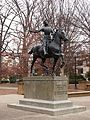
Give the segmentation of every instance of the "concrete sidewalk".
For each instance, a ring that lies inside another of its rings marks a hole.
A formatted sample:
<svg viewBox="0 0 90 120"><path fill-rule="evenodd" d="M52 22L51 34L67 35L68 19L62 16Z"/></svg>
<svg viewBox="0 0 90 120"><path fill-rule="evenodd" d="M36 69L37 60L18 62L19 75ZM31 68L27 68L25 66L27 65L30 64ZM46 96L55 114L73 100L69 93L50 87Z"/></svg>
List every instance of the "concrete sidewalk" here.
<svg viewBox="0 0 90 120"><path fill-rule="evenodd" d="M24 111L10 108L7 107L7 104L13 103L17 103L19 100L20 99L24 98L23 97L23 95L12 94L10 95L0 95L0 120L90 120L90 96L82 97L73 97L68 99L70 100L76 105L86 106L86 108L87 110L83 112L73 114L69 114L57 116L51 116L44 114L37 113L33 112Z"/></svg>

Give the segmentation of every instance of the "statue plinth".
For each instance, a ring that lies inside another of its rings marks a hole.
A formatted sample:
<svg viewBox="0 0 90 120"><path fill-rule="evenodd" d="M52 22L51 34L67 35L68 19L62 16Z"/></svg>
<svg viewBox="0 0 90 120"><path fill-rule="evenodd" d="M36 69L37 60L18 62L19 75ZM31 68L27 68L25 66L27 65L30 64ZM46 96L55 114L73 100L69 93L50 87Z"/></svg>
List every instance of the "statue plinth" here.
<svg viewBox="0 0 90 120"><path fill-rule="evenodd" d="M42 100L57 101L62 100L66 100L68 99L67 90L67 78L63 76L61 77L57 76L53 77L49 76L34 76L30 77L24 78L24 98L38 99Z"/></svg>
<svg viewBox="0 0 90 120"><path fill-rule="evenodd" d="M68 83L67 85L68 80L65 76L61 75L63 76L53 76L55 77L49 76L35 76L27 77L23 79L24 81L24 99L20 100L19 99L19 104L14 104L8 105L9 107L16 108L24 110L33 111L41 113L43 113L51 115L57 115L71 113L80 112L85 110L87 108L80 106L74 106L72 102L68 100L67 87Z"/></svg>

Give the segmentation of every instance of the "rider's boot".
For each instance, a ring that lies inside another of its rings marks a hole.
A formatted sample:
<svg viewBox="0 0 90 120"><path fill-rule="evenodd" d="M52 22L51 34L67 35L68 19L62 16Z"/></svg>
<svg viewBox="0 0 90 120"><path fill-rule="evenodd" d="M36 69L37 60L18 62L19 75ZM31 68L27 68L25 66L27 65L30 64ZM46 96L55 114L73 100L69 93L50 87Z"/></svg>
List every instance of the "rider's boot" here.
<svg viewBox="0 0 90 120"><path fill-rule="evenodd" d="M45 47L44 48L44 55L47 55L48 54Z"/></svg>

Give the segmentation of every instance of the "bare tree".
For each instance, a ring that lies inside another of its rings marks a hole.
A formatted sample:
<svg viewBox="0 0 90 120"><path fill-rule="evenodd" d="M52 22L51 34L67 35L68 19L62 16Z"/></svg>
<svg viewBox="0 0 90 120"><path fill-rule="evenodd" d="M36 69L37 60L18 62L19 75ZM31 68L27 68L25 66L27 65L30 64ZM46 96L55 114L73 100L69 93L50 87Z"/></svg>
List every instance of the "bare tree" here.
<svg viewBox="0 0 90 120"><path fill-rule="evenodd" d="M30 35L29 29L33 26L34 26L34 22L32 22L32 18L34 21L34 13L36 12L37 8L37 0L29 1L31 0L25 0L21 1L17 0L12 0L11 4L9 1L8 4L12 9L15 14L18 12L19 13L18 16L18 20L16 32L19 34L17 34L20 41L21 41L21 46L19 43L19 47L22 46L21 54L20 59L21 66L24 74L23 75L23 76L27 76L28 72L28 57L27 52L28 54L28 49L32 42L35 41L35 37L37 36L33 35Z"/></svg>
<svg viewBox="0 0 90 120"><path fill-rule="evenodd" d="M77 50L78 52L78 50L81 46L81 44L79 42L81 32L77 27L72 24L73 19L74 21L74 16L76 12L75 4L76 6L76 3L77 5L76 0L72 2L68 1L61 0L59 1L58 2L58 6L59 4L58 8L59 8L56 16L57 26L59 28L63 28L65 31L67 35L69 40L67 45L64 45L63 48L65 56L66 66L65 71L67 71L67 75L68 73L69 75L72 68L70 65L73 63L74 55ZM77 20L76 23L77 25Z"/></svg>
<svg viewBox="0 0 90 120"><path fill-rule="evenodd" d="M89 1L81 0L83 1L78 1L78 5L74 7L77 9L77 13L75 14L73 23L74 25L75 26L80 29L81 33L81 35L82 35L84 39L83 38L82 45L86 48L84 49L88 49L85 51L88 51L88 56L90 60L90 1ZM76 23L77 20L77 25ZM90 62L89 65L90 67Z"/></svg>
<svg viewBox="0 0 90 120"><path fill-rule="evenodd" d="M1 59L2 61L1 57L3 52L6 51L7 48L9 43L11 42L11 38L10 40L11 34L10 33L12 32L11 29L12 24L14 20L17 15L17 13L15 14L12 13L12 9L9 7L8 7L6 2L2 2L2 4L0 4L0 69L1 67ZM0 70L0 75L1 73L1 68Z"/></svg>
<svg viewBox="0 0 90 120"><path fill-rule="evenodd" d="M28 48L31 47L39 42L41 38L41 34L30 34L29 29L37 29L42 25L42 21L45 20L47 20L53 29L58 28L63 28L68 36L69 41L67 47L64 44L63 48L65 53L65 58L67 69L68 70L65 70L70 72L71 67L70 66L74 58L74 53L80 49L82 45L83 41L80 44L79 39L81 39L81 34L83 34L88 36L90 35L89 26L86 32L87 25L86 27L86 22L87 22L90 26L88 16L89 18L89 7L85 7L87 6L83 3L85 5L82 11L81 10L82 8L80 3L76 0L74 0L71 4L69 0L68 1L62 0L22 0L24 1L16 0L6 0L6 3L8 7L8 9L11 8L5 13L8 13L7 19L10 21L11 20L11 16L9 19L9 11L12 15L13 13L12 19L13 19L11 23L14 21L15 22L14 27L10 28L13 32L9 31L9 30L7 31L8 35L5 39L9 38L12 34L15 38L14 42L17 41L17 47L18 45L17 52L17 53L21 52L20 61L21 67L25 76L27 75L28 71L28 59L27 55L28 51ZM81 14L85 12L81 12L85 9L87 8L88 17L86 14ZM5 50L7 46L9 41L7 41L5 46L5 41L4 43L4 47L3 51ZM1 23L5 18L6 20L5 14L4 16L0 16L0 20L2 17ZM86 18L87 16L88 23L87 20L85 23ZM2 36L1 32L0 34L0 38ZM17 15L16 19L13 18ZM3 8L4 7L1 7L1 11ZM83 21L82 23L82 18L84 18ZM6 24L5 26L7 28L8 28Z"/></svg>
<svg viewBox="0 0 90 120"><path fill-rule="evenodd" d="M68 36L69 42L68 41L68 46L69 47L65 48L67 46L64 46L66 57L65 55L65 60L67 64L67 68L70 73L71 69L70 71L71 68L70 65L72 62L74 58L74 54L81 46L81 44L79 42L81 31L73 24L72 23L73 19L74 21L74 16L76 12L76 8L75 7L77 3L76 4L76 0L71 4L69 1L67 2L63 0L58 0L60 1L56 0L57 1L51 0L40 0L38 11L38 15L36 16L37 22L40 25L39 21L40 22L44 20L47 20L51 26L55 29L56 28L63 28ZM77 20L76 23L77 25Z"/></svg>

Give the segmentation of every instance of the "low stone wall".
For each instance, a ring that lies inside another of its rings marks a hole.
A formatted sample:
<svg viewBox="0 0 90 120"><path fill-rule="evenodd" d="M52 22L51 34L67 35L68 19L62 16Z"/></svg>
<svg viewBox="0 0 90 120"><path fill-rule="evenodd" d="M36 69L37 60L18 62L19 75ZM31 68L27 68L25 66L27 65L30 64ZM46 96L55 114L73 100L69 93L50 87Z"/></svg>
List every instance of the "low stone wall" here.
<svg viewBox="0 0 90 120"><path fill-rule="evenodd" d="M23 82L18 82L18 86L17 93L21 95L24 95L24 82L22 81Z"/></svg>
<svg viewBox="0 0 90 120"><path fill-rule="evenodd" d="M78 89L83 90L90 90L90 81L79 81Z"/></svg>

